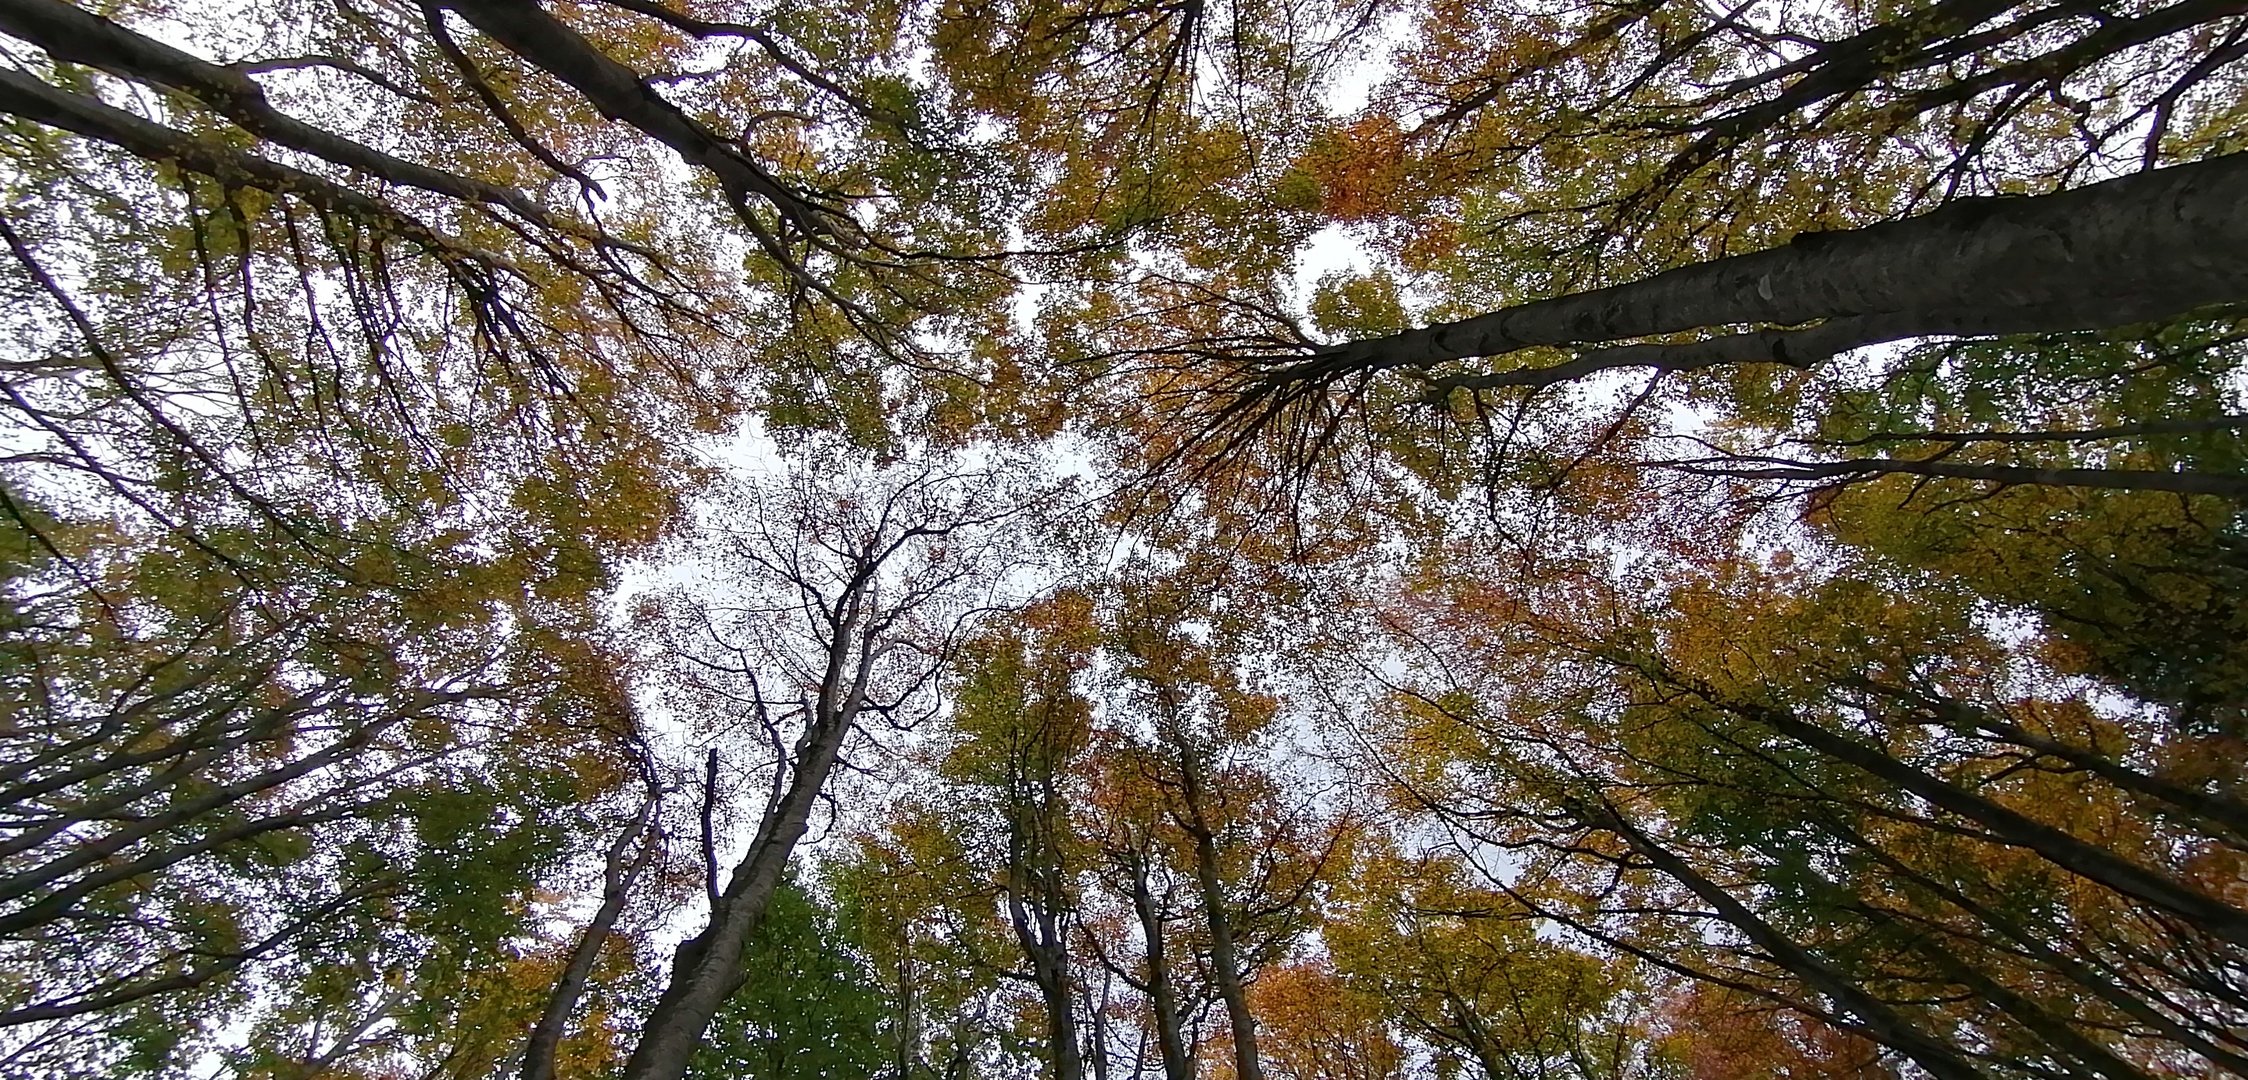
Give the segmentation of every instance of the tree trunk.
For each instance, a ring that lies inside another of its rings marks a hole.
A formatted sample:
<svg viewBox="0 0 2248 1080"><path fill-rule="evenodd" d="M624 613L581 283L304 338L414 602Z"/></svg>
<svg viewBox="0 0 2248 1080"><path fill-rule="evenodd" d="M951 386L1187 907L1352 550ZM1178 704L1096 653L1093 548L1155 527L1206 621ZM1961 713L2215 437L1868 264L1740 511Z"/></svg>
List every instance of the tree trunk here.
<svg viewBox="0 0 2248 1080"><path fill-rule="evenodd" d="M807 831L810 815L860 710L877 652L871 635L875 620L867 583L874 567L868 566L837 603L825 674L794 756L794 765L786 791L768 813L713 911L709 927L676 949L667 986L648 1019L622 1073L623 1080L680 1080L711 1019L747 977L740 962L746 943L762 921L794 847Z"/></svg>
<svg viewBox="0 0 2248 1080"><path fill-rule="evenodd" d="M2248 497L2248 478L2237 474L2097 468L2044 468L1912 459L1852 459L1832 462L1774 461L1750 457L1731 464L1725 459L1657 463L1699 474L1754 479L1831 482L1845 484L1894 474L1985 481L2005 486L2028 485L2202 494L2236 498Z"/></svg>
<svg viewBox="0 0 2248 1080"><path fill-rule="evenodd" d="M646 844L627 863L627 854L647 829L658 803L654 788L631 826L620 834L607 853L603 901L576 944L570 958L526 1044L521 1080L554 1080L555 1055L601 951L627 901L633 882L645 865L650 849Z"/></svg>
<svg viewBox="0 0 2248 1080"><path fill-rule="evenodd" d="M1045 755L1018 743L1008 757L1008 859L1006 869L1006 900L1012 927L1041 996L1049 1030L1047 1044L1056 1080L1083 1080L1083 1060L1077 1038L1066 932L1068 901L1065 869L1057 838L1066 811Z"/></svg>
<svg viewBox="0 0 2248 1080"><path fill-rule="evenodd" d="M1701 875L1683 859L1607 806L1577 804L1564 808L1582 825L1614 834L1658 870L1687 887L1786 971L1859 1021L1862 1033L1910 1058L1938 1080L1982 1080L1983 1074L1952 1048L1926 1035L1899 1013L1764 920L1714 882Z"/></svg>
<svg viewBox="0 0 2248 1080"><path fill-rule="evenodd" d="M1019 946L1030 963L1032 979L1039 989L1047 1019L1048 1043L1056 1080L1082 1080L1082 1062L1074 1027L1066 944L1056 913L1043 903L1034 906L1026 902L1025 894L1032 891L1026 879L1031 875L1019 863L1009 868L1008 911Z"/></svg>
<svg viewBox="0 0 2248 1080"><path fill-rule="evenodd" d="M1195 1068L1185 1048L1175 991L1171 983L1166 955L1162 916L1155 903L1149 882L1149 864L1144 856L1134 858L1130 866L1133 876L1133 901L1145 942L1148 994L1157 1029L1158 1046L1167 1080L1194 1080Z"/></svg>
<svg viewBox="0 0 2248 1080"><path fill-rule="evenodd" d="M2098 968L2062 952L2048 936L2033 933L2028 925L1963 893L1955 886L1922 872L1846 823L1827 817L1814 821L1817 827L1857 848L1901 881L1928 892L1998 936L1996 947L2003 952L2017 952L2172 1041L2236 1073L2248 1075L2248 1058L2222 1048L2177 1018L2149 1003L2144 983L2135 992L2110 970ZM2064 944L2080 944L2061 934Z"/></svg>
<svg viewBox="0 0 2248 1080"><path fill-rule="evenodd" d="M1846 231L1802 234L1783 247L1674 269L1640 281L1507 307L1473 318L1330 346L1259 376L1250 394L1385 369L1501 355L1532 346L1600 345L1659 335L1741 325L1814 326L1802 331L1765 331L1690 345L1619 348L1569 364L1436 380L1437 387L1547 386L1608 367L1695 367L1760 360L1806 366L1841 349L1916 336L2095 329L2172 316L2248 294L2248 153L2144 172L2047 196L1964 199L1918 217Z"/></svg>
<svg viewBox="0 0 2248 1080"><path fill-rule="evenodd" d="M1221 881L1214 834L1205 822L1201 810L1201 776L1190 755L1181 749L1181 779L1188 812L1187 827L1195 842L1195 869L1210 938L1212 977L1226 1010L1235 1053L1238 1080L1262 1080L1261 1060L1256 1043L1255 1020L1247 1001L1242 969L1236 950L1235 927Z"/></svg>
<svg viewBox="0 0 2248 1080"><path fill-rule="evenodd" d="M1939 943L1924 943L1921 951L1940 969L2053 1047L2067 1053L2104 1080L2152 1080L2151 1076L2076 1029L2072 1018L2055 1016L2039 1004L1955 957Z"/></svg>

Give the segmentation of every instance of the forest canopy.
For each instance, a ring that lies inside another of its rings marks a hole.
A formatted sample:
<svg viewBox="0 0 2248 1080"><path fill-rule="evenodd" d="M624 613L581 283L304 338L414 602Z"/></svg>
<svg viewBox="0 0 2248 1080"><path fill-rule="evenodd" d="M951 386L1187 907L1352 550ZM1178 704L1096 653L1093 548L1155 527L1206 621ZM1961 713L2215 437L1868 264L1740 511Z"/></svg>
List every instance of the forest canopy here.
<svg viewBox="0 0 2248 1080"><path fill-rule="evenodd" d="M2248 10L2233 0L249 0L0 1L0 1076L828 1080L1872 1080L2144 1080L2248 1074Z"/></svg>

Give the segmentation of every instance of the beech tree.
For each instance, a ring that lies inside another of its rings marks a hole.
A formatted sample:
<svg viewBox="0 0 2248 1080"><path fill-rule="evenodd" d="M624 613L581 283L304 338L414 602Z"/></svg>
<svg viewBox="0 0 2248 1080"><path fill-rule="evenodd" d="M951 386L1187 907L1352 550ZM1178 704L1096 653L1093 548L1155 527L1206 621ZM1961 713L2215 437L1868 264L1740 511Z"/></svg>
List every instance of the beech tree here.
<svg viewBox="0 0 2248 1080"><path fill-rule="evenodd" d="M2163 1077L2248 1071L2241 1029L2248 612L2242 305L2248 298L2248 18L2234 0L1518 3L1513 0L949 0L943 3L375 0L212 6L0 3L0 1071L40 1075L673 1077L798 1069L889 1080L1719 1076Z"/></svg>
<svg viewBox="0 0 2248 1080"><path fill-rule="evenodd" d="M701 812L708 923L674 950L664 991L647 1016L623 1069L626 1076L681 1076L713 1017L749 976L743 955L848 748L876 721L903 729L913 725L924 685L937 676L980 597L963 595L998 573L990 526L1017 512L999 505L992 478L947 472L927 462L857 479L841 494L800 474L787 486L754 495L724 554L747 564L779 591L768 599L753 594L722 621L701 610L687 633L706 635L725 650L712 660L682 649L697 707L727 709L718 726L740 732L768 759L757 766L767 785L744 847L722 879L712 818L717 791L706 788Z"/></svg>
<svg viewBox="0 0 2248 1080"><path fill-rule="evenodd" d="M1063 597L1024 614L1025 631L1003 632L975 643L963 656L965 672L956 699L955 723L964 739L947 754L941 770L969 796L961 816L980 820L964 829L990 851L982 856L995 865L1001 904L1045 1017L1043 1041L1056 1078L1082 1080L1086 1052L1078 1032L1080 977L1073 970L1082 959L1070 948L1084 847L1069 813L1081 758L1090 747L1090 705L1071 685L1090 637L1082 597Z"/></svg>
<svg viewBox="0 0 2248 1080"><path fill-rule="evenodd" d="M1400 370L1423 384L1428 401L1441 405L1457 391L1541 390L1615 369L1642 369L1661 376L1743 364L1774 364L1809 371L1852 349L1910 338L2009 335L2106 328L2169 320L2212 305L2237 302L2248 284L2237 205L2248 184L2248 164L2226 155L2046 195L1960 201L1918 217L1841 232L1805 232L1782 247L1673 269L1643 280L1515 305L1465 319L1328 345L1309 344L1245 366L1215 384L1224 397L1204 422L1203 435L1229 447L1279 427L1303 450L1313 450L1336 429L1326 410L1353 405L1364 397L1366 379ZM1900 472L2004 481L2146 487L2195 493L2241 494L2235 477L2051 471L2043 477L1944 462L1786 464L1763 475L1803 477ZM1456 362L1514 357L1544 347L1570 350L1573 358L1542 362L1535 352L1494 370L1458 370Z"/></svg>

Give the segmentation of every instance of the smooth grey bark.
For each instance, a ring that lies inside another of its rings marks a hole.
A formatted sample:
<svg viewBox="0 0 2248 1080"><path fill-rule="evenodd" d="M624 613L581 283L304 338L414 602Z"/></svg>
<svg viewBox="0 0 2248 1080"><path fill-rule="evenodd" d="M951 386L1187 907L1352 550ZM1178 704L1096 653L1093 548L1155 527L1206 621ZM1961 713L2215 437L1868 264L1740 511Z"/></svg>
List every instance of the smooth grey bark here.
<svg viewBox="0 0 2248 1080"><path fill-rule="evenodd" d="M188 170L229 184L289 195L319 209L377 226L435 253L465 257L489 266L503 265L505 261L441 233L383 201L317 175L252 154L238 152L165 125L157 124L84 95L64 91L19 71L0 69L0 111L110 144L146 160L175 163Z"/></svg>
<svg viewBox="0 0 2248 1080"><path fill-rule="evenodd" d="M1066 943L1057 913L1042 904L1035 907L1025 902L1021 869L1011 868L1007 905L1017 940L1032 968L1032 978L1039 990L1047 1022L1048 1048L1056 1080L1083 1080L1083 1063L1074 1023Z"/></svg>
<svg viewBox="0 0 2248 1080"><path fill-rule="evenodd" d="M718 135L657 93L640 74L613 59L576 30L557 19L532 0L447 0L443 6L507 49L582 93L605 117L620 120L676 151L687 163L709 171L739 210L753 197L768 203L787 221L809 236L832 236L848 218L835 209L818 204L777 179L735 141Z"/></svg>
<svg viewBox="0 0 2248 1080"><path fill-rule="evenodd" d="M1292 362L1274 365L1252 377L1267 395L1293 384L1320 383L1355 374L1508 354L1532 346L1618 346L1565 364L1431 380L1434 387L1540 387L1612 367L1697 367L1759 360L1804 365L1842 348L1916 336L2095 329L2177 315L2248 295L2248 154L2231 154L2041 196L1966 199L1916 217L1847 231L1802 234L1779 248L1678 268L1639 281L1512 306L1463 320L1327 346ZM1736 326L1802 327L1808 329L1760 331L1686 345L1621 345L1638 338Z"/></svg>

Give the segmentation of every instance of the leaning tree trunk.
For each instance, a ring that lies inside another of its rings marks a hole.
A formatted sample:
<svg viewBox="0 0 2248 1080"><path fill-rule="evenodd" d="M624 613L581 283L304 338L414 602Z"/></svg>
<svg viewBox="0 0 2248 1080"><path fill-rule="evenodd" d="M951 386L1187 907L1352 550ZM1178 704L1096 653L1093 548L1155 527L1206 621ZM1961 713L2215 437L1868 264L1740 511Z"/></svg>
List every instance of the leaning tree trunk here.
<svg viewBox="0 0 2248 1080"><path fill-rule="evenodd" d="M555 1080L557 1051L602 951L629 898L632 885L646 865L653 845L639 843L658 807L660 792L651 785L650 793L630 826L610 845L605 864L603 901L580 937L527 1042L520 1080Z"/></svg>
<svg viewBox="0 0 2248 1080"><path fill-rule="evenodd" d="M1083 1080L1083 1062L1076 1035L1070 991L1070 975L1063 922L1044 881L1032 885L1033 871L1024 865L1018 836L1008 873L1006 904L1018 944L1031 966L1031 976L1040 993L1047 1021L1048 1043L1055 1080ZM1045 880L1045 873L1034 874Z"/></svg>
<svg viewBox="0 0 2248 1080"><path fill-rule="evenodd" d="M1779 248L1682 267L1639 281L1512 306L1471 318L1329 346L1256 371L1226 415L1248 418L1297 398L1303 389L1370 372L1506 354L1534 346L1580 347L1579 357L1561 364L1432 378L1435 390L1547 386L1622 366L1682 371L1745 362L1778 362L1805 368L1847 348L1918 336L2047 332L2103 328L2174 316L2208 305L2248 298L2248 154L2232 154L2040 196L1967 199L1909 219L1847 231L1806 233ZM1762 327L1690 343L1629 343L1649 336Z"/></svg>
<svg viewBox="0 0 2248 1080"><path fill-rule="evenodd" d="M748 939L761 924L796 844L807 833L810 816L862 707L878 651L873 635L876 619L869 582L874 567L869 566L837 602L825 670L804 731L796 747L787 790L764 817L751 844L713 908L709 926L676 949L666 989L651 1012L622 1073L624 1080L679 1080L710 1023L724 1003L747 979L741 960Z"/></svg>
<svg viewBox="0 0 2248 1080"><path fill-rule="evenodd" d="M1195 843L1195 869L1210 938L1211 975L1226 1011L1234 1047L1237 1080L1263 1080L1254 1016L1248 1004L1243 970L1237 947L1237 930L1221 880L1215 836L1202 814L1201 775L1191 755L1181 749L1181 780L1187 808L1187 820L1183 822Z"/></svg>

